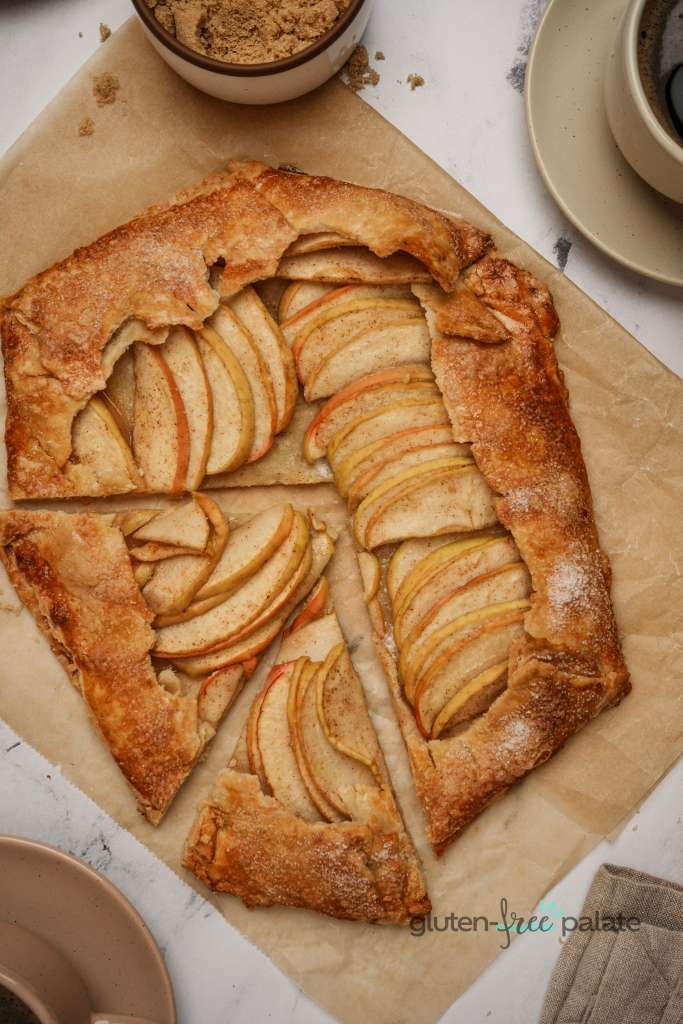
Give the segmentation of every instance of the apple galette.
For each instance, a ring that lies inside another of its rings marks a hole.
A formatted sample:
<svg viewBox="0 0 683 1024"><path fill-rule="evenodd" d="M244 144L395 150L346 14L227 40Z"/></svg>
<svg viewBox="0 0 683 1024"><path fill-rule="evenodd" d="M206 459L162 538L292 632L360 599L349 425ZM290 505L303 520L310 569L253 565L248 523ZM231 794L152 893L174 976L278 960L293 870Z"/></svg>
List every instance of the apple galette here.
<svg viewBox="0 0 683 1024"><path fill-rule="evenodd" d="M598 541L587 478L552 342L559 325L547 287L496 253L488 235L460 220L393 194L252 163L237 163L70 256L3 302L1 323L8 401L6 437L10 491L14 499L195 492L180 508L101 515L14 511L2 514L4 559L21 594L68 666L149 816L157 821L260 652L278 636L324 569L333 545L323 524L287 505L231 526L198 487L331 481L347 502L370 616L435 851L439 851L494 798L557 750L571 734L629 690L610 601L610 570ZM424 898L343 640L319 641L337 622L326 610L286 638L279 668L255 703L242 744L201 815L185 857L199 876L252 902L286 902L350 916L399 920ZM328 670L355 694L346 711L324 709ZM323 885L320 850L335 861ZM298 633L314 645L290 657ZM121 616L116 642L109 602ZM169 723L149 732L147 715ZM281 867L296 854L296 872Z"/></svg>
<svg viewBox="0 0 683 1024"><path fill-rule="evenodd" d="M248 906L280 904L314 909L339 918L401 923L430 909L415 852L398 810L384 760L368 713L362 689L329 598L328 582L324 576L284 636L276 661L254 702L228 768L220 774L190 833L183 863L213 890L239 895Z"/></svg>

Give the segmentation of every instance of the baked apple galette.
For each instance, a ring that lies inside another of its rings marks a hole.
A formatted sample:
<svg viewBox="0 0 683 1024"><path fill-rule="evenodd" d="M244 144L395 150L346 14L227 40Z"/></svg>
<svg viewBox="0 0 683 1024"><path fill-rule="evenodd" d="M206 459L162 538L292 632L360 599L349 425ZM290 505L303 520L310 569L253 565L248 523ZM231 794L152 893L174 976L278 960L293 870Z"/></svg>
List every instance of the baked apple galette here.
<svg viewBox="0 0 683 1024"><path fill-rule="evenodd" d="M253 703L238 747L199 815L185 850L185 862L206 884L255 904L285 903L352 918L400 922L428 907L416 857L402 821L323 572L334 550L333 530L297 504L275 504L250 519L240 513L240 486L327 482L346 502L372 630L404 738L430 841L437 854L490 802L557 750L570 735L629 691L610 600L610 569L598 541L587 477L552 341L560 324L544 284L494 251L492 239L469 224L396 195L253 163L235 163L165 205L156 207L34 278L3 304L1 325L8 404L6 439L10 493L14 500L130 495L125 512L6 511L0 516L1 554L14 584L68 670L150 821L158 821L267 647L280 636L278 661ZM170 506L148 508L151 494L186 498Z"/></svg>

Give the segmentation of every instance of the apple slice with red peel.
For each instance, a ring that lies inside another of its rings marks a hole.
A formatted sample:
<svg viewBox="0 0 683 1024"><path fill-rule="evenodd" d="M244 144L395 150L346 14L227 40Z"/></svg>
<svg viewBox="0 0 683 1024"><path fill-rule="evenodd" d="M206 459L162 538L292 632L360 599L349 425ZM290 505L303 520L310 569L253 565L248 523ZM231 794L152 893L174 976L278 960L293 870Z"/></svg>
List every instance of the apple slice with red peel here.
<svg viewBox="0 0 683 1024"><path fill-rule="evenodd" d="M366 375L402 364L422 363L428 367L431 353L431 340L426 321L422 318L386 321L382 326L367 330L355 335L326 356L308 377L306 383L305 396L308 401L315 401L330 396L355 381L364 379Z"/></svg>
<svg viewBox="0 0 683 1024"><path fill-rule="evenodd" d="M288 663L282 672L270 679L260 703L260 708L256 725L256 738L261 769L269 791L287 810L305 821L320 821L320 814L312 800L300 772L290 736L287 709L290 689L306 664L305 659L295 663Z"/></svg>
<svg viewBox="0 0 683 1024"><path fill-rule="evenodd" d="M437 716L432 727L431 738L438 739L445 730L470 720L487 710L495 699L505 689L508 671L508 659L493 666L470 680L454 695Z"/></svg>
<svg viewBox="0 0 683 1024"><path fill-rule="evenodd" d="M192 334L186 328L175 328L159 350L174 379L181 397L187 419L189 438L189 453L185 489L194 490L199 487L204 477L210 450L213 431L213 415L212 396L203 362Z"/></svg>
<svg viewBox="0 0 683 1024"><path fill-rule="evenodd" d="M254 436L247 463L255 461L263 456L272 447L277 421L277 411L274 392L269 373L260 352L248 333L243 329L239 321L228 307L221 306L208 321L208 325L218 334L245 372L252 395L254 407Z"/></svg>
<svg viewBox="0 0 683 1024"><path fill-rule="evenodd" d="M449 422L435 425L429 425L401 431L378 439L356 450L338 462L334 460L335 481L340 495L347 496L357 479L376 466L387 461L392 456L398 456L415 448L422 448L452 443L453 433ZM470 456L470 450L468 445L458 445L458 456Z"/></svg>
<svg viewBox="0 0 683 1024"><path fill-rule="evenodd" d="M285 341L279 326L274 322L255 290L248 286L229 300L229 306L259 351L271 381L276 409L275 433L280 433L291 421L298 395L298 385L295 365L292 353Z"/></svg>
<svg viewBox="0 0 683 1024"><path fill-rule="evenodd" d="M311 592L304 606L283 634L283 641L290 635L324 614L329 601L329 585L326 577L322 577Z"/></svg>
<svg viewBox="0 0 683 1024"><path fill-rule="evenodd" d="M107 381L107 386L102 395L111 405L115 411L122 432L128 445L132 445L134 414L135 390L135 378L133 348L128 348L117 360Z"/></svg>
<svg viewBox="0 0 683 1024"><path fill-rule="evenodd" d="M72 429L72 451L68 468L69 476L78 481L83 493L89 493L95 485L107 489L107 493L124 493L140 488L142 480L130 449L112 412L102 399L94 396L76 417Z"/></svg>
<svg viewBox="0 0 683 1024"><path fill-rule="evenodd" d="M316 232L301 236L292 243L284 253L284 257L322 251L328 249L351 246L357 248L357 242L334 232Z"/></svg>
<svg viewBox="0 0 683 1024"><path fill-rule="evenodd" d="M450 426L450 421L440 396L392 403L359 416L348 423L333 435L328 445L327 457L335 474L341 471L341 463L359 450L365 453L358 458L363 458L369 445L381 439L387 438L403 431L415 431L423 427Z"/></svg>
<svg viewBox="0 0 683 1024"><path fill-rule="evenodd" d="M415 691L415 714L417 726L425 737L429 737L438 715L461 689L474 677L507 659L513 641L523 634L524 612L510 614L486 624L445 650L421 678Z"/></svg>
<svg viewBox="0 0 683 1024"><path fill-rule="evenodd" d="M437 445L432 444L400 451L393 457L377 463L365 473L355 478L348 489L347 498L348 508L353 509L358 505L373 491L386 482L397 477L406 470L444 459L451 460L462 460L461 464L473 463L464 446L450 442Z"/></svg>
<svg viewBox="0 0 683 1024"><path fill-rule="evenodd" d="M367 768L372 777L366 777L366 784L371 785L373 780L381 786L383 781L379 766L381 759L377 739L369 718L360 682L344 644L341 643L331 650L322 666L316 673L316 696L318 716L328 741L338 751Z"/></svg>
<svg viewBox="0 0 683 1024"><path fill-rule="evenodd" d="M198 696L197 712L200 720L208 723L212 728L216 729L222 719L234 702L240 691L243 684L244 672L241 665L235 665L217 671L208 676L201 685Z"/></svg>
<svg viewBox="0 0 683 1024"><path fill-rule="evenodd" d="M278 320L280 324L297 315L334 289L333 285L315 282L294 282L286 287L282 294L278 308Z"/></svg>
<svg viewBox="0 0 683 1024"><path fill-rule="evenodd" d="M324 820L331 822L342 821L345 815L329 802L312 775L304 746L301 728L301 702L308 690L309 685L319 666L307 658L301 657L300 662L302 667L293 679L289 689L287 712L290 739L301 777L311 800Z"/></svg>
<svg viewBox="0 0 683 1024"><path fill-rule="evenodd" d="M233 471L245 463L253 447L255 411L251 389L245 373L232 351L215 331L209 327L205 327L195 336L204 367L212 398L212 413L213 427L206 468L207 474Z"/></svg>
<svg viewBox="0 0 683 1024"><path fill-rule="evenodd" d="M279 660L295 660L300 657L307 657L316 662L324 662L330 650L344 641L336 615L332 612L311 620L305 625L301 626L284 638L277 656Z"/></svg>
<svg viewBox="0 0 683 1024"><path fill-rule="evenodd" d="M160 512L141 525L132 533L131 538L134 542L156 541L167 545L185 548L200 553L204 551L208 542L210 530L209 522L199 501L194 497L192 500Z"/></svg>
<svg viewBox="0 0 683 1024"><path fill-rule="evenodd" d="M272 507L256 515L232 531L221 557L211 576L198 593L199 600L220 593L229 593L251 576L267 561L290 534L294 518L294 510L290 504Z"/></svg>
<svg viewBox="0 0 683 1024"><path fill-rule="evenodd" d="M381 298L392 299L414 299L410 287L405 285L381 285L377 286L355 285L348 285L341 288L312 282L300 282L289 287L314 288L325 288L327 292L321 293L319 297L287 317L280 315L281 329L288 344L292 347L301 332L308 329L311 322L332 308L353 301Z"/></svg>
<svg viewBox="0 0 683 1024"><path fill-rule="evenodd" d="M381 569L379 561L376 556L368 552L362 551L357 554L360 573L363 585L363 591L365 603L369 604L376 595L378 591L381 577Z"/></svg>
<svg viewBox="0 0 683 1024"><path fill-rule="evenodd" d="M176 494L181 493L185 486L189 456L189 430L185 410L179 390L171 373L157 348L138 342L134 345L135 393L133 440L135 459L142 472L145 490Z"/></svg>
<svg viewBox="0 0 683 1024"><path fill-rule="evenodd" d="M378 257L364 247L344 247L283 257L278 265L276 277L297 280L312 280L338 283L355 281L372 284L391 283L397 284L417 282L422 283L431 283L433 279L422 263L405 253L398 253L385 257Z"/></svg>
<svg viewBox="0 0 683 1024"><path fill-rule="evenodd" d="M261 691L254 700L247 719L245 734L248 763L251 773L257 776L263 790L269 793L269 787L262 764L258 742L258 720L263 701L270 685L278 676L284 673L288 666L284 665L277 665L272 668Z"/></svg>
<svg viewBox="0 0 683 1024"><path fill-rule="evenodd" d="M307 428L304 440L304 454L309 463L325 456L329 440L343 426L360 415L373 409L411 395L416 392L405 390L414 384L433 388L433 394L437 392L431 368L420 364L412 364L378 371L348 385L328 400L315 416Z"/></svg>

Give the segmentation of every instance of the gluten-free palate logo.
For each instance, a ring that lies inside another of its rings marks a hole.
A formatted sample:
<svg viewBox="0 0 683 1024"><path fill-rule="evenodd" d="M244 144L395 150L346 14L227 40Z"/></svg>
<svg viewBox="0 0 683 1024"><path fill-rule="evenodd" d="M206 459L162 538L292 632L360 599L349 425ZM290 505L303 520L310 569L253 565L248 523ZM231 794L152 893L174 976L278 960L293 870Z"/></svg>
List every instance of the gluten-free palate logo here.
<svg viewBox="0 0 683 1024"><path fill-rule="evenodd" d="M500 914L496 920L482 915L461 915L454 913L412 918L410 924L411 935L420 937L430 932L457 932L470 933L494 931L501 933L500 949L507 949L510 945L512 936L517 934L558 932L563 939L575 932L603 932L638 931L641 923L639 918L620 914L608 914L598 911L590 915L578 916L568 915L552 900L540 902L536 911L528 917L520 914L510 907L507 897L500 900Z"/></svg>

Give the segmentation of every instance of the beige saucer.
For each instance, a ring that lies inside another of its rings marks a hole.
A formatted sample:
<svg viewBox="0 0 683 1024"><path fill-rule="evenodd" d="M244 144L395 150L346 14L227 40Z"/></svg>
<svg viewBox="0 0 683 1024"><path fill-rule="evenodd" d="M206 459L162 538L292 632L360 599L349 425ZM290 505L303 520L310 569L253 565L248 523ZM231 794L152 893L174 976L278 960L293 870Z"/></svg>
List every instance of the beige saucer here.
<svg viewBox="0 0 683 1024"><path fill-rule="evenodd" d="M84 983L94 1004L106 1010L148 1018L163 1024L177 1024L172 986L159 949L142 919L126 899L113 885L82 862L50 846L10 836L0 836L0 920L21 926L52 944L72 965Z"/></svg>
<svg viewBox="0 0 683 1024"><path fill-rule="evenodd" d="M610 48L616 40L620 20L628 0L552 0L541 21L528 61L525 92L528 128L534 155L547 187L569 220L598 248L627 267L661 281L683 286L683 206L656 193L635 173L621 155L608 126L603 95L603 71Z"/></svg>

